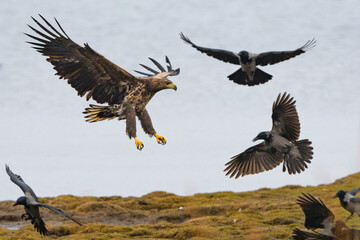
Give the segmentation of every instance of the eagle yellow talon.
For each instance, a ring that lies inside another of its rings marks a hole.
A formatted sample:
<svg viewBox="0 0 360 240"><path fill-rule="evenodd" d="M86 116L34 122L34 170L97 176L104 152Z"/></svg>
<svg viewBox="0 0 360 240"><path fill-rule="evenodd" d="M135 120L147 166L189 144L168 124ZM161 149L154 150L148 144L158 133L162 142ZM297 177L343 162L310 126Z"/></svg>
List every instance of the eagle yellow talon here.
<svg viewBox="0 0 360 240"><path fill-rule="evenodd" d="M142 150L144 146L144 145L136 136L135 139L135 143L138 150Z"/></svg>
<svg viewBox="0 0 360 240"><path fill-rule="evenodd" d="M155 133L154 136L156 137L158 144L166 145L165 144L167 143L166 139L162 136L159 135Z"/></svg>

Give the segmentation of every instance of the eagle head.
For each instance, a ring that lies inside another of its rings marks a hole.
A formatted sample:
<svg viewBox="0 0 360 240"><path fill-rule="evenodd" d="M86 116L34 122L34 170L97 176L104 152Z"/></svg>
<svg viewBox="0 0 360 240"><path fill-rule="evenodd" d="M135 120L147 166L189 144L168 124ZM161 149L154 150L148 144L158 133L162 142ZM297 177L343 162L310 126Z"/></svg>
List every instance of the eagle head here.
<svg viewBox="0 0 360 240"><path fill-rule="evenodd" d="M160 72L142 64L139 64L151 73L146 73L138 71L135 70L135 72L139 73L148 77L150 84L150 88L156 92L165 89L172 89L176 91L177 89L176 85L166 77L171 76L175 76L179 74L180 72L180 68L174 69L173 69L171 64L170 61L166 55L165 60L168 65L166 66L167 70L162 66L155 60L151 58L148 58L159 68Z"/></svg>
<svg viewBox="0 0 360 240"><path fill-rule="evenodd" d="M166 89L172 89L176 91L177 90L177 86L170 80L166 77L170 75L166 72L162 72L160 73L155 75L152 79L151 84L153 89L157 91L163 90Z"/></svg>

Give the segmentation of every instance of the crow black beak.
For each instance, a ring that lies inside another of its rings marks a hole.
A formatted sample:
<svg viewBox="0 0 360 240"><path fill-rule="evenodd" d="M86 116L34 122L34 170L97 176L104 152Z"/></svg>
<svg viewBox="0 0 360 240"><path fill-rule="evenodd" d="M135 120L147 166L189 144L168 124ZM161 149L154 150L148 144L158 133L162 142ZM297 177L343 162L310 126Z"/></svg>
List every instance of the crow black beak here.
<svg viewBox="0 0 360 240"><path fill-rule="evenodd" d="M257 137L255 137L252 141L254 142L260 139Z"/></svg>
<svg viewBox="0 0 360 240"><path fill-rule="evenodd" d="M332 197L335 198L339 196L336 194Z"/></svg>
<svg viewBox="0 0 360 240"><path fill-rule="evenodd" d="M18 204L16 201L13 205L13 206L17 206Z"/></svg>

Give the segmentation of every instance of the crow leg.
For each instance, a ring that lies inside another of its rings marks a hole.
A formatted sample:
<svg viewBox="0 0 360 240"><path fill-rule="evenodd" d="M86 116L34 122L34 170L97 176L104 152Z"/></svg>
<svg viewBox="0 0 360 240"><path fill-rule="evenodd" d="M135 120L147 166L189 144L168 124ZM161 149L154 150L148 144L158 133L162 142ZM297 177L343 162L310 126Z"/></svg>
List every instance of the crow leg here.
<svg viewBox="0 0 360 240"><path fill-rule="evenodd" d="M352 212L347 218L346 221L348 221L350 219L352 219L350 218L354 215L353 214Z"/></svg>
<svg viewBox="0 0 360 240"><path fill-rule="evenodd" d="M21 219L24 219L26 221L32 219L32 217L27 213L25 213L21 215Z"/></svg>

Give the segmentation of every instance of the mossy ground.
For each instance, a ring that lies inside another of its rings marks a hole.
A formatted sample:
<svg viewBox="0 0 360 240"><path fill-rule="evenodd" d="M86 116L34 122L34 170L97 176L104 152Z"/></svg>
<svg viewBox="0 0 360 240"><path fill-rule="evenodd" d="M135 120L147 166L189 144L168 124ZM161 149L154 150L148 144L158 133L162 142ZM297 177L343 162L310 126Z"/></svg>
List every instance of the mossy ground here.
<svg viewBox="0 0 360 240"><path fill-rule="evenodd" d="M40 210L50 232L49 238L56 239L195 239L289 239L294 228L298 227L303 229L304 216L300 208L296 203L297 197L303 192L307 192L321 198L324 202L334 213L337 219L345 219L349 214L339 205L339 200L332 198L339 189L349 190L360 186L360 172L336 181L332 184L312 187L288 186L276 189L262 189L255 191L241 193L225 192L198 194L191 196L179 196L164 192L154 192L138 198L134 197L78 197L67 195L54 198L41 198L40 201L59 208L83 222L85 226L78 226L60 216L44 209ZM13 201L2 201L0 205L0 227L0 239L43 239L29 224L19 218L23 211L23 207L12 207ZM350 227L360 228L360 219L357 215L347 222ZM19 228L18 230L10 230L6 228Z"/></svg>

